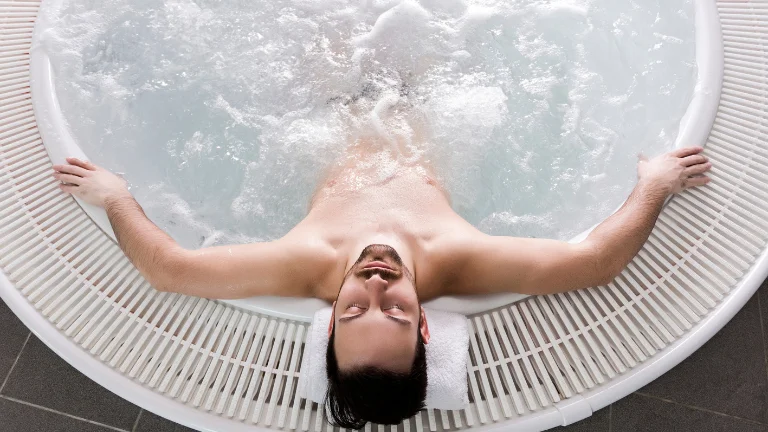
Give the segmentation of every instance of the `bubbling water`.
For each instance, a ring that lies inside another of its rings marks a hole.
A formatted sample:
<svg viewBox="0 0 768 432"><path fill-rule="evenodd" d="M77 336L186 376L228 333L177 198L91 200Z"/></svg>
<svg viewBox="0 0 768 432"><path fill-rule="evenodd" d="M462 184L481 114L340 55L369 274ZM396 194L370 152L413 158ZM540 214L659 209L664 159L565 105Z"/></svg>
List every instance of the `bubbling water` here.
<svg viewBox="0 0 768 432"><path fill-rule="evenodd" d="M309 199L322 175L343 155L347 145L359 137L375 138L396 163L430 163L451 195L454 209L483 231L493 234L568 239L603 219L624 200L636 181L636 155L641 151L650 156L672 149L679 122L691 98L695 79L693 0L259 0L55 0L44 4L35 39L51 56L58 99L73 136L92 160L126 176L136 197L154 221L187 247L274 239L284 234L305 216Z"/></svg>

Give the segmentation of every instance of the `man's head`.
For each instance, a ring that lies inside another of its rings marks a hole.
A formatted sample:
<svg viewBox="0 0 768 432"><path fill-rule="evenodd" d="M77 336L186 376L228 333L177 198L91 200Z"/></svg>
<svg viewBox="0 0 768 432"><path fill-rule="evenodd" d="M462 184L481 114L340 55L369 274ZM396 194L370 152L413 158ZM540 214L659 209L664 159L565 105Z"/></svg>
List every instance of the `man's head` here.
<svg viewBox="0 0 768 432"><path fill-rule="evenodd" d="M330 325L327 358L328 392L326 396L326 404L333 422L345 428L358 429L368 422L383 424L396 424L424 408L427 380L425 345L429 340L427 321L417 297L414 277L395 250L391 246L377 244L366 247L347 273L334 303Z"/></svg>

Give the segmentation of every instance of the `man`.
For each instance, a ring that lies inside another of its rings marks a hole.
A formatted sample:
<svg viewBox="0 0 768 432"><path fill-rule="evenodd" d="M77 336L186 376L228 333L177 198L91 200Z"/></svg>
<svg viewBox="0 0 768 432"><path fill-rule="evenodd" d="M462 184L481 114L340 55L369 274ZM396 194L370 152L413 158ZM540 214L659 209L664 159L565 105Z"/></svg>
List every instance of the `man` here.
<svg viewBox="0 0 768 432"><path fill-rule="evenodd" d="M706 184L710 179L702 175L712 167L699 146L683 148L638 163L638 183L622 208L599 225L585 240L575 244L552 240L484 235L452 210L446 192L438 185L427 166L400 166L395 174L380 181L366 145L359 145L353 154L318 187L306 217L283 238L264 243L185 250L147 219L121 178L89 162L68 158L68 164L54 166L54 177L62 182L61 189L106 210L121 249L151 284L159 290L209 298L228 299L266 295L316 297L333 303L327 356L329 387L325 402L333 422L347 428L361 428L367 421L393 425L423 409L427 382L424 346L429 340L428 318L419 303L443 295L507 293L548 294L607 284L631 261L648 237L667 197L684 189Z"/></svg>

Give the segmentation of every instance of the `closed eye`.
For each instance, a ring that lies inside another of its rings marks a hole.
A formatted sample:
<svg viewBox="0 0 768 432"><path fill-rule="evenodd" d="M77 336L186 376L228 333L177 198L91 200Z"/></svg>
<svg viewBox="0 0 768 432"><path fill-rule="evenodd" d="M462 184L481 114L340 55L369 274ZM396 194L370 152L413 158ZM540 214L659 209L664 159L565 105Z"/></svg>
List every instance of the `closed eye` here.
<svg viewBox="0 0 768 432"><path fill-rule="evenodd" d="M401 325L406 326L410 326L410 321L392 316L388 315L386 315L388 319L391 319ZM358 318L362 316L365 313L361 313L356 315L348 317L343 317L339 318L339 322L348 322Z"/></svg>
<svg viewBox="0 0 768 432"><path fill-rule="evenodd" d="M354 307L361 309L365 310L368 309L359 304L355 303L356 304L351 304L347 306L347 309ZM405 311L404 310L399 304L396 304L391 307L384 310L395 309L397 309L401 311Z"/></svg>

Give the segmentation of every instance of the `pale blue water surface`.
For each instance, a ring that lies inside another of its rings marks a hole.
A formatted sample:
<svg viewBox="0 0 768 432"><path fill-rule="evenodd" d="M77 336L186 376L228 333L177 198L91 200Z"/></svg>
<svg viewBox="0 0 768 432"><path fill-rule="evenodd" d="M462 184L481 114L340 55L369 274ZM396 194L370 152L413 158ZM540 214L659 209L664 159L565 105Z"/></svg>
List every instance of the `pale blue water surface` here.
<svg viewBox="0 0 768 432"><path fill-rule="evenodd" d="M626 198L636 181L636 155L641 151L651 156L672 149L681 117L691 99L696 77L692 0L220 0L53 0L42 5L50 27L36 29L52 60L59 103L75 139L93 161L124 174L149 216L187 247L274 239L288 232L305 214L308 201L321 174L342 152L348 137L376 134L410 144L402 158L432 162L452 195L454 209L483 231L494 234L568 239L607 217Z"/></svg>

